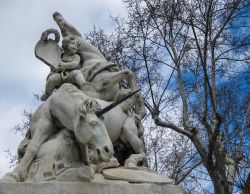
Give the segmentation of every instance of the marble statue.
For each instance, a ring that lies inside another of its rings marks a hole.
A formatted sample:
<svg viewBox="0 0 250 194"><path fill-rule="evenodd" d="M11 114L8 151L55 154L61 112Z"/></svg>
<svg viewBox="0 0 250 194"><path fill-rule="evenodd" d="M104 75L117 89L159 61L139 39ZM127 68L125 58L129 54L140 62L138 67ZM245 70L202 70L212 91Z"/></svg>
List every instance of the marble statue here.
<svg viewBox="0 0 250 194"><path fill-rule="evenodd" d="M62 47L64 51L61 57L62 61L57 64L57 68L51 71L47 78L45 91L41 98L42 101L44 101L51 95L55 88L60 86L63 83L72 83L76 84L79 88L83 89L85 81L85 79L82 74L80 70L80 57L77 53L79 44L77 40L73 37L68 36L63 39L62 43Z"/></svg>
<svg viewBox="0 0 250 194"><path fill-rule="evenodd" d="M64 128L74 132L77 141L81 144L87 145L88 143L92 147L95 153L101 161L108 161L113 154L113 147L107 132L107 130L101 118L96 115L96 111L100 111L100 106L97 101L86 96L83 92L80 92L73 86L64 84L55 92L37 109L32 118L30 129L31 139L26 149L25 153L18 166L14 170L11 175L18 181L23 181L26 177L28 168L39 149L42 143L43 143L52 135L56 133L56 130Z"/></svg>
<svg viewBox="0 0 250 194"><path fill-rule="evenodd" d="M124 70L120 70L115 63L108 62L100 51L95 47L89 43L83 38L81 34L73 25L66 21L60 13L56 12L53 15L53 16L61 31L63 37L71 36L78 40L79 44L78 53L81 57L82 62L81 69L82 73L84 77L90 84L92 89L91 91L85 90L86 94L90 96L96 97L108 101L113 101L117 100L121 96L123 96L125 91L121 91L123 89L119 87L119 82L124 79L128 79L130 90L127 90L126 92L134 91L138 89L135 79L132 72L128 69ZM144 118L146 113L142 97L140 96L138 100L138 111L136 115L139 123L143 117Z"/></svg>
<svg viewBox="0 0 250 194"><path fill-rule="evenodd" d="M112 184L108 188L112 188L114 180L137 183L157 183L164 184L172 182L168 178L158 175L145 167L146 157L143 141L143 128L140 121L145 117L146 112L141 94L131 70L127 69L120 70L115 63L108 62L100 51L85 40L80 33L73 25L66 21L60 13L56 12L52 15L60 29L62 37L62 48L59 44L61 34L55 29L49 29L43 32L41 38L37 43L35 49L35 56L49 66L51 71L47 77L44 93L41 97L42 103L33 114L30 126L18 148L18 165L13 171L6 174L0 182L40 182L54 181L73 182L94 182L94 185L87 185L84 192L91 193L122 193L120 189L112 191L99 191L98 183ZM51 192L42 188L36 189L32 183L30 193L74 193L82 193L81 186L71 185L69 192L67 187L61 185L64 189ZM155 187L140 186L134 189L130 184L126 189L132 193L155 193ZM20 193L20 190L9 189L8 184L4 185L0 183L0 193ZM126 78L129 88L123 88L120 83ZM159 187L159 193L165 193L165 186ZM56 35L54 40L49 38L50 34ZM29 193L27 186L24 192ZM92 186L94 190L89 190Z"/></svg>
<svg viewBox="0 0 250 194"><path fill-rule="evenodd" d="M60 48L59 43L60 36L56 29L47 29L42 35L35 48L35 53L38 58L50 66L51 71L47 78L46 83L45 91L41 98L44 103L37 109L32 118L30 127L26 134L26 138L21 143L18 150L19 162L18 166L4 177L10 181L25 181L31 164L39 153L40 149L44 143L49 140L52 142L51 138L61 130L65 129L73 132L75 139L79 145L81 162L85 165L91 165L98 172L107 167L116 166L120 165L114 157L109 164L109 162L114 153L113 144L111 143L118 140L130 146L134 153L129 156L124 162L125 167L135 167L141 162L145 161L146 157L138 132L140 121L145 115L145 109L142 103L142 98L140 94L132 72L128 69L124 70L119 70L116 64L107 62L103 55L92 45L87 42L78 31L78 30L65 20L62 15L57 12L53 14L54 19L60 28L63 37L62 44L62 48ZM130 88L126 90L118 85L124 79L128 80ZM138 112L133 112L132 110L138 102L140 107ZM51 33L55 33L55 40L47 39ZM103 165L98 164L103 162Z"/></svg>

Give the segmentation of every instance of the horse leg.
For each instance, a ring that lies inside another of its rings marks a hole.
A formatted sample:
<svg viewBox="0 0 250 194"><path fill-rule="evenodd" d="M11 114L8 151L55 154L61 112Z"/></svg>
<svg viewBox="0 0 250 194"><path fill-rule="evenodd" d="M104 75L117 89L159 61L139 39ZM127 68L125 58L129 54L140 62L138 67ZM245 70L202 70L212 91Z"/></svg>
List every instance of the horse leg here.
<svg viewBox="0 0 250 194"><path fill-rule="evenodd" d="M121 140L125 142L125 143L129 143L136 154L131 154L129 158L125 161L125 166L128 167L136 167L139 162L143 162L146 160L146 156L143 150L142 143L138 136L137 128L134 121L132 117L128 117L125 121L123 127L121 135Z"/></svg>
<svg viewBox="0 0 250 194"><path fill-rule="evenodd" d="M117 158L116 158L113 156L111 157L109 162L102 162L94 164L95 163L91 163L91 166L94 172L97 173L101 173L104 169L111 168L116 168L120 166L119 162L118 162Z"/></svg>
<svg viewBox="0 0 250 194"><path fill-rule="evenodd" d="M29 167L37 153L38 152L41 145L43 143L52 135L54 131L54 127L50 121L49 119L41 118L36 125L35 133L27 147L25 153L23 157L18 165L10 175L14 177L18 182L21 182L25 180L27 173Z"/></svg>
<svg viewBox="0 0 250 194"><path fill-rule="evenodd" d="M136 124L139 125L141 120L145 117L146 113L146 109L145 108L143 99L141 95L141 93L138 93L136 98L137 100L136 109L135 113L136 112L135 116L136 118ZM130 89L131 90L125 89L121 90L124 91L120 93L118 97L119 98L124 95L124 93L132 91L132 92L138 89L137 83L136 83L134 75L132 71L130 70L126 70L127 72L127 76L128 82Z"/></svg>
<svg viewBox="0 0 250 194"><path fill-rule="evenodd" d="M98 80L97 81L95 88L99 91L111 88L113 88L114 84L118 84L121 81L127 78L130 72L128 71L130 70L121 70L123 71L113 72L106 72L102 74L99 75L100 79Z"/></svg>
<svg viewBox="0 0 250 194"><path fill-rule="evenodd" d="M130 110L134 107L140 96L139 92L138 92L133 95L133 96L126 100L121 104L122 108L123 111L126 112L129 110ZM126 96L127 95L132 92L130 90L126 90L127 92Z"/></svg>

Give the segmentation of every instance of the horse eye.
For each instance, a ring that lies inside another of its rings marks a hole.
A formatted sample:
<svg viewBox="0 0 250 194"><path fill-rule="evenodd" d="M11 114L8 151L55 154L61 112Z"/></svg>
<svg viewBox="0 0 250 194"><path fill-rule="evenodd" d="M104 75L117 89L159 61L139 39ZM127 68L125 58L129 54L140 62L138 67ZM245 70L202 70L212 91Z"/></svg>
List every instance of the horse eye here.
<svg viewBox="0 0 250 194"><path fill-rule="evenodd" d="M98 122L96 121L91 121L90 124L92 126L97 126Z"/></svg>

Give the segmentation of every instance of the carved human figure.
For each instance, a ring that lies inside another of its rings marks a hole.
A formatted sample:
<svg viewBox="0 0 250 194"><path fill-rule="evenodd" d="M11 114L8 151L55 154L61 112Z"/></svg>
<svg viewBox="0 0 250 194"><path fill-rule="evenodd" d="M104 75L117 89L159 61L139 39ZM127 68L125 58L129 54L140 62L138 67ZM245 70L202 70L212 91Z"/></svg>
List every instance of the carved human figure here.
<svg viewBox="0 0 250 194"><path fill-rule="evenodd" d="M89 96L101 99L107 101L115 101L125 96L129 93L138 89L137 83L136 83L133 72L128 69L123 70L119 70L116 64L108 62L100 51L95 47L84 39L81 34L74 26L64 19L60 13L56 12L53 15L53 17L60 29L63 37L68 36L73 36L78 40L80 44L79 48L78 53L81 57L81 71L84 77L90 86L91 90L85 89L82 91ZM141 124L141 120L145 117L146 113L143 98L139 92L136 103L131 108L131 109L135 107L135 112L132 116L137 128L138 134L142 142L144 130ZM121 88L119 83L125 79L127 79L129 88L127 89Z"/></svg>
<svg viewBox="0 0 250 194"><path fill-rule="evenodd" d="M136 93L138 89L133 73L129 70L119 70L115 64L107 62L99 50L89 43L85 41L79 32L57 12L53 16L60 28L63 36L62 46L64 52L62 53L58 44L59 40L52 42L46 38L52 29L43 32L45 39L41 38L40 42L36 48L42 52L36 52L36 56L46 63L46 56L54 57L56 53L56 59L55 66L47 61L47 64L52 68L47 80L45 92L41 99L45 101L37 110L32 118L30 129L30 137L21 150L20 159L20 163L8 177L17 181L23 181L29 168L40 148L52 135L57 133L61 129L66 129L74 132L79 144L84 145L84 149L81 149L85 164L89 165L88 147L94 151L91 157L98 161L107 161L114 154L112 143L120 139L125 144L130 146L134 151L124 163L127 166L135 166L146 158L143 148L141 140L138 135L140 123L145 114L145 109L142 98L140 93ZM125 90L118 85L123 79L127 79L130 88ZM134 115L130 110L134 107L137 102L139 109ZM46 44L51 46L52 50L48 49L42 49ZM134 95L129 99L128 94L132 91ZM59 47L60 52L54 52L53 49ZM97 110L98 103L102 109L101 112ZM91 103L86 102L86 98L91 98ZM52 91L57 87L60 88L55 92ZM91 87L85 87L86 84ZM119 103L114 106L115 102Z"/></svg>
<svg viewBox="0 0 250 194"><path fill-rule="evenodd" d="M44 101L51 95L55 88L59 88L62 83L71 83L75 84L81 89L83 89L85 83L85 79L83 75L80 70L80 57L77 53L78 51L79 43L74 37L70 36L65 36L62 42L62 47L64 52L62 55L62 62L61 62L57 65L57 69L51 71L46 80L45 93L41 96L41 100Z"/></svg>
<svg viewBox="0 0 250 194"><path fill-rule="evenodd" d="M111 63L107 61L101 52L95 47L84 39L81 34L73 25L66 21L60 13L56 12L53 15L53 17L60 29L63 37L72 36L79 41L80 45L78 50L78 54L80 55L82 63L81 67L81 71L84 76L86 80L94 90L83 90L87 95L108 101L114 101L120 98L130 92L138 89L133 73L129 69L124 70L120 70L115 63ZM139 126L140 121L145 117L146 113L143 100L140 94L137 103L138 108L135 115L136 122ZM127 78L130 89L128 90L124 90L119 86L119 82Z"/></svg>

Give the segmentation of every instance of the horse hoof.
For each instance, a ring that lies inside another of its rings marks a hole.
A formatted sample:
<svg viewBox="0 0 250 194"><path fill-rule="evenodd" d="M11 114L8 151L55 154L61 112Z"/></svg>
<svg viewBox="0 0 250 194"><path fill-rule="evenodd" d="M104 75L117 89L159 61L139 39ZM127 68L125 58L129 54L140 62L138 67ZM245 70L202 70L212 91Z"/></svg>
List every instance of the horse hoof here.
<svg viewBox="0 0 250 194"><path fill-rule="evenodd" d="M129 168L136 168L137 166L134 162L128 161L127 163L126 161L124 167Z"/></svg>
<svg viewBox="0 0 250 194"><path fill-rule="evenodd" d="M111 157L110 162L110 167L116 168L120 166L120 164L116 158L115 157Z"/></svg>

